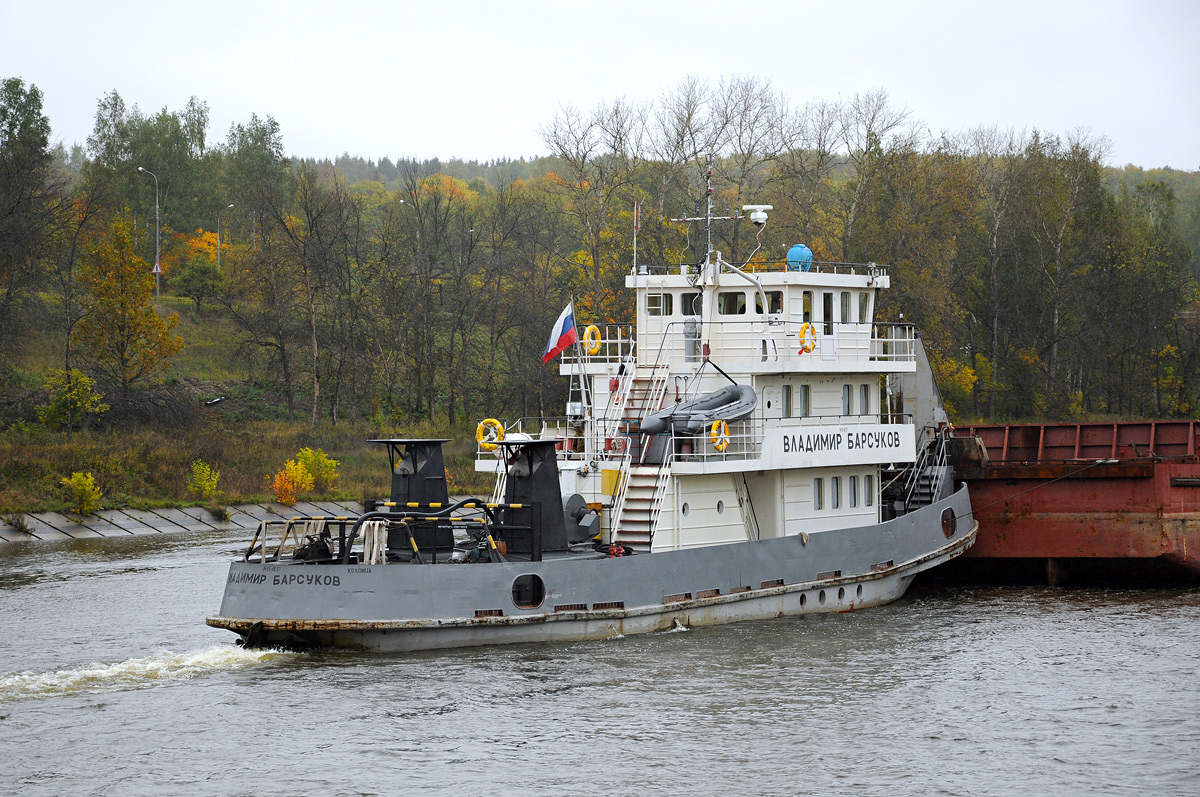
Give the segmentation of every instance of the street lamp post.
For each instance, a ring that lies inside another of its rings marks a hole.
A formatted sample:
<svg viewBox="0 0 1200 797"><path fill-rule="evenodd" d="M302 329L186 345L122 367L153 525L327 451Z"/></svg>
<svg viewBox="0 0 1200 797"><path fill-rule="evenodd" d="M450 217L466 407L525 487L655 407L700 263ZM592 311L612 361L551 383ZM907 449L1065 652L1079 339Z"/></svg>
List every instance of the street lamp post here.
<svg viewBox="0 0 1200 797"><path fill-rule="evenodd" d="M159 181L154 173L139 166L137 171L152 175L154 179L156 187L156 248L155 263L153 272L155 276L156 288L156 297L160 292L160 277L161 273L160 258L161 247L160 246L160 232L161 228L159 214Z"/></svg>
<svg viewBox="0 0 1200 797"><path fill-rule="evenodd" d="M231 202L227 207L219 210L217 216L217 249L216 264L219 272L220 270L221 241L220 228L220 222L221 214L224 209L232 209L235 205Z"/></svg>

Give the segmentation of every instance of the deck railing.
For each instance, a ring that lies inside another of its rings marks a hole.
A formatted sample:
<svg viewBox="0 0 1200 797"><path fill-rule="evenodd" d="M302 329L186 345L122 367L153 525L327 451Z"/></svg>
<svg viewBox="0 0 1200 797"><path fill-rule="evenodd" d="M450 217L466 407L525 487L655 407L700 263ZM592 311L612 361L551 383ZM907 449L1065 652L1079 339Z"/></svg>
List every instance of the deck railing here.
<svg viewBox="0 0 1200 797"><path fill-rule="evenodd" d="M853 263L830 261L813 261L808 268L789 269L786 259L773 261L751 262L742 267L742 270L751 273L790 272L853 275L884 275L888 273L889 266L872 263ZM697 275L700 271L703 265L691 264L652 265L648 266L639 265L631 274L673 275Z"/></svg>

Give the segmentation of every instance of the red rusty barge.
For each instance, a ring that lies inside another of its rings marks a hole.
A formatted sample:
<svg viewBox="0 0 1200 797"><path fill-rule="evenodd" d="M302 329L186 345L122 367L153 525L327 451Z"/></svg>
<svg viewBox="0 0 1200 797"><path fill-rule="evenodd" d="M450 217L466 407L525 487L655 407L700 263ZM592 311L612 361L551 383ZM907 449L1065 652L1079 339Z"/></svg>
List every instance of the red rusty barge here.
<svg viewBox="0 0 1200 797"><path fill-rule="evenodd" d="M1055 584L1084 579L1132 579L1156 583L1166 580L1200 580L1200 425L1194 421L1137 422L966 426L955 429L953 446L957 479L967 482L979 528L976 544L960 558L959 575L973 579L1039 581Z"/></svg>

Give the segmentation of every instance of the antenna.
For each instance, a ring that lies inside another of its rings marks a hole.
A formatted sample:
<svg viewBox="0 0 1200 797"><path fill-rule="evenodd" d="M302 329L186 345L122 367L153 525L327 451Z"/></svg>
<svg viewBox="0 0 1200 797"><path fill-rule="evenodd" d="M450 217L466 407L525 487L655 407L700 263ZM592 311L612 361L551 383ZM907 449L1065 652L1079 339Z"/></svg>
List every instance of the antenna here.
<svg viewBox="0 0 1200 797"><path fill-rule="evenodd" d="M639 270L637 262L637 239L640 226L640 212L641 200L635 200L633 204L633 272L639 274L645 274L649 271L644 264Z"/></svg>
<svg viewBox="0 0 1200 797"><path fill-rule="evenodd" d="M713 216L712 180L714 160L714 156L710 154L706 162L705 215L699 216L699 203L697 203L697 215L693 217L671 218L671 222L694 222L703 221L705 225L706 251L704 263L709 264L714 250L712 243L712 221L739 220L745 216L731 214L728 210L725 216ZM771 206L762 206L769 209Z"/></svg>

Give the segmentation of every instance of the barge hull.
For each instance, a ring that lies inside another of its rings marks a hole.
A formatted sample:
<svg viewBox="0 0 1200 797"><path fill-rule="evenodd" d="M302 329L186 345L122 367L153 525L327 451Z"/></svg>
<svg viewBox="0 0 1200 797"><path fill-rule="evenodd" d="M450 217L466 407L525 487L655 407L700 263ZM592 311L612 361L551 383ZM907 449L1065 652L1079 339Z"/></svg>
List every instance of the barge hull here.
<svg viewBox="0 0 1200 797"><path fill-rule="evenodd" d="M1103 572L1119 572L1123 563L1134 576L1148 571L1146 565L1160 566L1163 573L1181 572L1200 577L1200 459L1197 455L1198 423L1190 421L1133 423L977 426L956 430L956 437L979 440L983 451L974 453L970 445L956 445L956 475L968 484L980 529L976 545L964 557L963 567L990 562L1001 568L1017 560L1042 561L1050 582L1061 581L1076 564L1107 565Z"/></svg>

